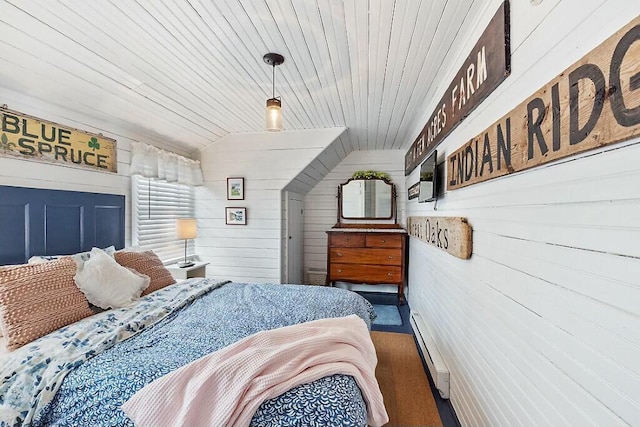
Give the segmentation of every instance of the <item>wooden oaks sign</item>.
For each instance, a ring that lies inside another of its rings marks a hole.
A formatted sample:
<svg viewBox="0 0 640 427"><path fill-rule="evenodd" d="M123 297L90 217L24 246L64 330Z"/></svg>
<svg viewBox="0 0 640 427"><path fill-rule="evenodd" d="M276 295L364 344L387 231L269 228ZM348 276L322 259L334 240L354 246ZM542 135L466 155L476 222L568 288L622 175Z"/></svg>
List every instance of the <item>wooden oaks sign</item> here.
<svg viewBox="0 0 640 427"><path fill-rule="evenodd" d="M629 139L640 135L640 16L631 22L543 87L532 96L452 154L447 157L447 190L453 190L537 166L572 155Z"/></svg>
<svg viewBox="0 0 640 427"><path fill-rule="evenodd" d="M458 217L409 217L407 220L407 226L409 235L417 238L427 243L437 247L461 259L470 259L472 252L472 228L468 223L466 218Z"/></svg>
<svg viewBox="0 0 640 427"><path fill-rule="evenodd" d="M0 111L1 116L0 139L0 155L11 156L65 163L71 166L89 167L117 173L116 141L103 136L81 131L3 108Z"/></svg>
<svg viewBox="0 0 640 427"><path fill-rule="evenodd" d="M424 127L405 156L405 175L407 175L472 111L510 74L509 10L509 4L506 0L499 8L451 83Z"/></svg>

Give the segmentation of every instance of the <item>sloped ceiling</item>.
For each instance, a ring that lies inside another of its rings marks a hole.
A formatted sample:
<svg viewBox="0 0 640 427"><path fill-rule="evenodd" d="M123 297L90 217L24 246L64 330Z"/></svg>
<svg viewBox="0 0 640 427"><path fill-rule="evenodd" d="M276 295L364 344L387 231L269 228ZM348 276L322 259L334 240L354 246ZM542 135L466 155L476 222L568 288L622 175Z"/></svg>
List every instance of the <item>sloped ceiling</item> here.
<svg viewBox="0 0 640 427"><path fill-rule="evenodd" d="M429 98L442 96L430 87L435 78L448 71L456 43L477 25L473 18L496 1L482 0L51 0L0 0L0 104L9 104L20 93L78 114L95 128L114 129L132 139L161 142L187 152L196 151L230 133L264 131L265 100L272 94L272 69L261 59L267 51L283 54L286 63L276 68L276 96L282 96L284 130L336 127L348 128L341 138L346 150L408 148L415 137L417 122L425 120Z"/></svg>

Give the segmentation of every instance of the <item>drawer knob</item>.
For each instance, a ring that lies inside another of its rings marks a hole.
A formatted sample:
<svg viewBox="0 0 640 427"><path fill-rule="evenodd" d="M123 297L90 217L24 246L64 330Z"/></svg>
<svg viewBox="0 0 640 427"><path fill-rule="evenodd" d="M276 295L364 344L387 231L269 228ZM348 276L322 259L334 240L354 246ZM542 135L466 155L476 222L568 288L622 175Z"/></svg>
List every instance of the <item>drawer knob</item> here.
<svg viewBox="0 0 640 427"><path fill-rule="evenodd" d="M340 257L342 257L342 253L341 252L337 252L337 256Z"/></svg>
<svg viewBox="0 0 640 427"><path fill-rule="evenodd" d="M348 238L346 238L345 241L348 242L351 240Z"/></svg>
<svg viewBox="0 0 640 427"><path fill-rule="evenodd" d="M382 243L386 243L386 240L384 239L381 240Z"/></svg>
<svg viewBox="0 0 640 427"><path fill-rule="evenodd" d="M393 259L394 257L390 255L388 257L389 259Z"/></svg>
<svg viewBox="0 0 640 427"><path fill-rule="evenodd" d="M338 273L341 273L343 271L340 269L338 269Z"/></svg>
<svg viewBox="0 0 640 427"><path fill-rule="evenodd" d="M392 276L392 273L390 272L388 272L388 276Z"/></svg>

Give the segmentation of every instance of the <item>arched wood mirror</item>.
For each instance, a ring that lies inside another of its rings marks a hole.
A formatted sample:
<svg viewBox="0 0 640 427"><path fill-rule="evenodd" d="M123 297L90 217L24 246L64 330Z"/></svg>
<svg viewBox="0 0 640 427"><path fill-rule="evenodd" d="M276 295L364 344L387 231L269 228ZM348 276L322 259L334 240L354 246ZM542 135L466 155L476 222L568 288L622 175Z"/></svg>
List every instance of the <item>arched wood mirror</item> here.
<svg viewBox="0 0 640 427"><path fill-rule="evenodd" d="M396 219L396 193L394 184L385 179L349 179L348 181L340 185L338 191L338 223L343 219L354 220L379 220Z"/></svg>

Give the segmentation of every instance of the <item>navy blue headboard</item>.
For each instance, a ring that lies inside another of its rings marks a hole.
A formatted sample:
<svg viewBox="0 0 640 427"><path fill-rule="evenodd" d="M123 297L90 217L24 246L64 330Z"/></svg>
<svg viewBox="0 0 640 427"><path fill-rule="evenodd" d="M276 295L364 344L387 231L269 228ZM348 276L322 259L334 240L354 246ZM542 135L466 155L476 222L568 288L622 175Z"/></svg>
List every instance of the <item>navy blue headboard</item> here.
<svg viewBox="0 0 640 427"><path fill-rule="evenodd" d="M125 196L93 193L0 186L0 265L25 263L32 255L56 255L71 254L90 250L94 246L102 248L113 245L118 249L124 248L125 238Z"/></svg>

